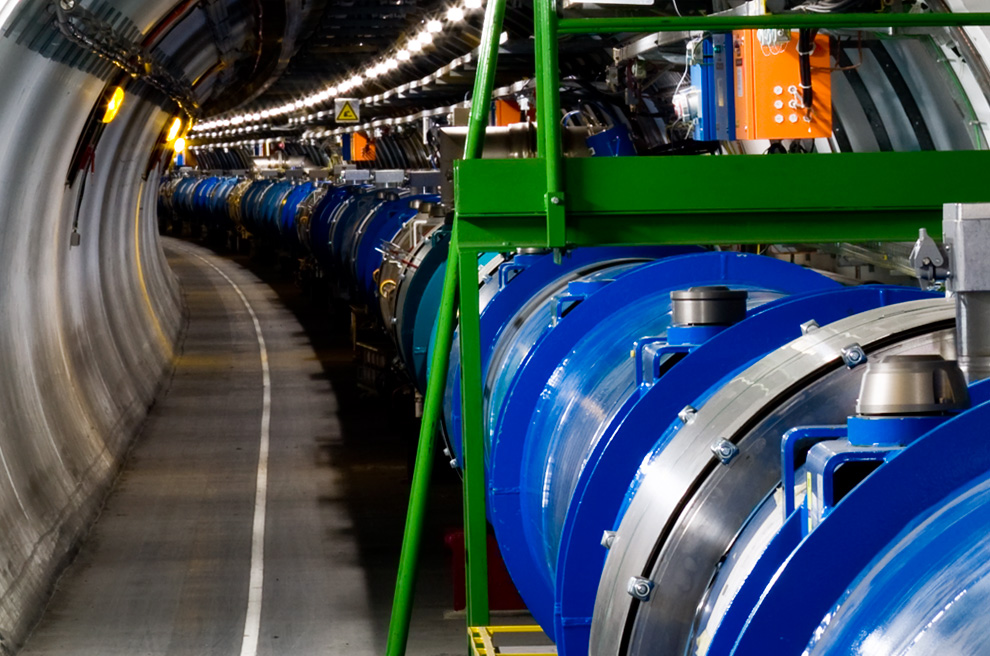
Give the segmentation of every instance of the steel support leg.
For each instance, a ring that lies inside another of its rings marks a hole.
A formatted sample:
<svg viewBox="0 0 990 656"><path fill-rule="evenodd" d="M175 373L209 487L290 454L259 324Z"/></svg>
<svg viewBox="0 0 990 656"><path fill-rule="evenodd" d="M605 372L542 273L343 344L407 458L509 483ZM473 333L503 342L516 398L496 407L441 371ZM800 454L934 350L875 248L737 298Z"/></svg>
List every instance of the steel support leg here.
<svg viewBox="0 0 990 656"><path fill-rule="evenodd" d="M444 390L454 332L458 283L458 254L456 226L449 247L436 336L433 348L422 420L412 480L412 484L391 616L386 651L387 656L402 656L405 652L408 638L419 556L433 464L434 438L443 403Z"/></svg>
<svg viewBox="0 0 990 656"><path fill-rule="evenodd" d="M483 390L481 366L478 273L476 251L460 252L460 321L459 330L461 363L463 468L467 619L469 626L480 626L489 624L489 611L487 565L487 526L484 447Z"/></svg>

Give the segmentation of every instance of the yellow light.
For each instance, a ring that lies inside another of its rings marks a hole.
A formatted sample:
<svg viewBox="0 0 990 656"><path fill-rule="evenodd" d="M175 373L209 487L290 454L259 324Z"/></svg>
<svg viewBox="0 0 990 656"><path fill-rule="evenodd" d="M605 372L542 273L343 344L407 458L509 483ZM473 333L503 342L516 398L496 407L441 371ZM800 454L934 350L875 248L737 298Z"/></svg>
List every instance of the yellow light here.
<svg viewBox="0 0 990 656"><path fill-rule="evenodd" d="M178 154L184 152L186 147L186 139L183 137L178 137L174 142L173 146L174 152Z"/></svg>
<svg viewBox="0 0 990 656"><path fill-rule="evenodd" d="M167 136L167 141L170 142L174 141L179 135L180 131L182 127L182 121L180 118L176 117L170 127Z"/></svg>
<svg viewBox="0 0 990 656"><path fill-rule="evenodd" d="M116 116L124 100L124 91L120 86L116 87L110 100L107 105L106 111L102 120L103 123L110 123Z"/></svg>

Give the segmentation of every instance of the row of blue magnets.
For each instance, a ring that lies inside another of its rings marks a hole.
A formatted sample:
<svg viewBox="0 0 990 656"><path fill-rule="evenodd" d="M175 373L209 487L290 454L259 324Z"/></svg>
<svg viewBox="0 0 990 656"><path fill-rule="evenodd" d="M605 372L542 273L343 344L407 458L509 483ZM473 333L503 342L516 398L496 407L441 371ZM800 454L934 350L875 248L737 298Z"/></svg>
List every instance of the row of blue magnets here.
<svg viewBox="0 0 990 656"><path fill-rule="evenodd" d="M607 552L602 543L603 529L616 529L637 490L640 465L663 450L681 411L693 400L712 395L753 363L801 336L801 324L812 318L823 325L884 306L932 297L914 288L878 286L845 287L816 272L767 257L693 248L601 248L576 249L558 261L549 253L506 254L495 274L481 278L481 350L484 386L484 442L488 512L507 568L537 622L554 638L559 654L587 655L595 602ZM990 630L982 619L990 597L990 450L983 435L990 420L987 385L971 388L971 410L917 424L917 436L878 452L879 467L809 528L807 505L795 508L748 577L706 648L707 654L874 654L983 653L990 648ZM406 192L386 197L369 187L256 180L241 197L242 224L256 236L307 249L324 268L352 279L354 294L371 306L378 293L373 274L381 263L380 249L415 212L407 203L417 197ZM670 292L703 285L722 285L749 292L747 318L732 326L672 330ZM426 383L426 352L438 306L444 260L438 256L417 283L425 292L413 295L399 315L416 315L416 338L398 346L420 388ZM234 216L224 199L239 182L233 177L179 183L173 206L221 226ZM444 425L457 463L462 450L459 355L456 339L446 386ZM305 244L294 230L295 206L319 192ZM852 428L831 427L821 434L795 433L784 448L802 441L848 440Z"/></svg>

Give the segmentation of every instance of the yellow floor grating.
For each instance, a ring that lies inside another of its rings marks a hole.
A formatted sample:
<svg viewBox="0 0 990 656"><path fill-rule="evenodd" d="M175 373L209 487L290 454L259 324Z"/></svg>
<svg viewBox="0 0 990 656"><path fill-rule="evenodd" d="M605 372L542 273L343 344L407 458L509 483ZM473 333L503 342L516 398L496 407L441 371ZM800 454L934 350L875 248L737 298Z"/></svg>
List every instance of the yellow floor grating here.
<svg viewBox="0 0 990 656"><path fill-rule="evenodd" d="M493 656L497 655L528 656L544 656L556 654L556 648L540 627L535 625L503 625L498 626L469 627L468 631L472 650L472 656ZM524 644L530 642L541 643L536 645Z"/></svg>

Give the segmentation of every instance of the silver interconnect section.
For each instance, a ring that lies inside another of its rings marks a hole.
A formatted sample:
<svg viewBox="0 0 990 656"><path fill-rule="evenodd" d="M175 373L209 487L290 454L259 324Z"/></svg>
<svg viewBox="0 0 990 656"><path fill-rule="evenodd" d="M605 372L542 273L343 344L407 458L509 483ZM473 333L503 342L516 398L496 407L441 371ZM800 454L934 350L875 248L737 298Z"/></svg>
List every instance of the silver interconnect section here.
<svg viewBox="0 0 990 656"><path fill-rule="evenodd" d="M695 417L671 436L669 443L639 469L639 485L617 530L617 539L608 553L597 594L588 653L600 656L627 654L697 654L698 613L709 602L720 606L722 601L708 598L709 586L753 512L780 484L780 436L795 425L829 425L841 423L853 414L866 366L842 367L841 350L850 344L860 344L876 361L893 354L952 354L952 329L943 329L955 309L943 299L927 299L878 308L823 326L774 351L744 371L699 406ZM626 592L630 577L643 577L656 584L649 603L639 603ZM729 466L713 465L712 445L724 438L740 450Z"/></svg>
<svg viewBox="0 0 990 656"><path fill-rule="evenodd" d="M957 319L957 354L959 365L969 382L990 378L990 259L986 256L990 251L990 204L956 204L945 206L943 220L943 236L945 248L949 255L949 274L947 284L948 289L955 294Z"/></svg>
<svg viewBox="0 0 990 656"><path fill-rule="evenodd" d="M373 178L375 183L381 185L398 186L405 183L406 175L405 171L401 169L384 169L382 170L377 170L373 172Z"/></svg>

